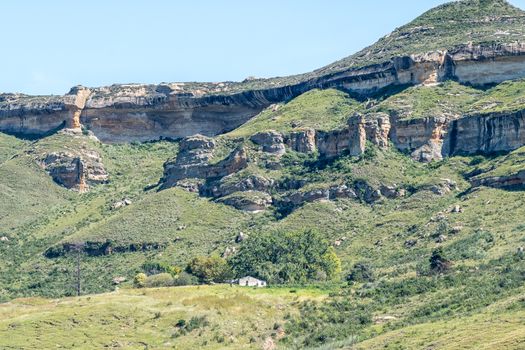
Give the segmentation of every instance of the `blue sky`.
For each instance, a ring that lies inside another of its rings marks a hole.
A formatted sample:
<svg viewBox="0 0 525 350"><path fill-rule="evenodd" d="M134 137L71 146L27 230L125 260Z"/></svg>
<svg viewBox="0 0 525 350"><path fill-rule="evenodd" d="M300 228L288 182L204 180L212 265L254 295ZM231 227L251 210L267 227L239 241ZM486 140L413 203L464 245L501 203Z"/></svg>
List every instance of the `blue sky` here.
<svg viewBox="0 0 525 350"><path fill-rule="evenodd" d="M154 83L173 81L210 81L241 80L248 76L266 77L288 75L310 71L352 54L427 10L446 1L442 0L263 0L256 1L238 0L196 0L190 1L168 0L96 0L82 1L60 0L6 0L0 2L0 28L2 35L0 62L0 92L21 92L33 94L63 94L75 85L97 86L131 82ZM525 9L525 0L510 0L515 5Z"/></svg>

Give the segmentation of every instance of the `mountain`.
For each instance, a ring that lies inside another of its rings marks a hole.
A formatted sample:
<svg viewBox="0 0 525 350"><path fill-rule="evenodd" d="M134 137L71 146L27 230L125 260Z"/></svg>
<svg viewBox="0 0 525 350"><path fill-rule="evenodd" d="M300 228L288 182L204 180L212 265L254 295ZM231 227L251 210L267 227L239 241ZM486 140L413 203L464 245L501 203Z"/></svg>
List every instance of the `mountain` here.
<svg viewBox="0 0 525 350"><path fill-rule="evenodd" d="M525 73L524 12L501 0L461 0L431 10L362 51L313 72L290 77L217 83L130 84L96 88L75 87L65 96L0 95L0 302L0 348L102 348L306 348L421 349L484 348L519 349L523 347L525 205ZM208 283L240 276L247 268L253 277L269 280L271 288L259 289ZM217 273L222 263L237 276L206 278L205 273ZM317 255L326 260L311 262ZM187 286L158 288L174 284Z"/></svg>

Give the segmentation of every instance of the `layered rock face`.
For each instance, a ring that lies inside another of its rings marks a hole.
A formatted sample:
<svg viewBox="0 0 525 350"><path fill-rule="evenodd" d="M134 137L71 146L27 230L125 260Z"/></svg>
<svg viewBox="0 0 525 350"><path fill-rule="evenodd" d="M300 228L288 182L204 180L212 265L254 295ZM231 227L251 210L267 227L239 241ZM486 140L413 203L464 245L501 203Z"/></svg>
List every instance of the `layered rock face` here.
<svg viewBox="0 0 525 350"><path fill-rule="evenodd" d="M317 148L321 156L327 158L331 158L342 154L346 152L352 156L356 156L360 155L364 152L366 140L365 121L364 117L360 115L354 115L349 119L347 128L328 132L317 132Z"/></svg>
<svg viewBox="0 0 525 350"><path fill-rule="evenodd" d="M521 170L515 174L504 176L497 176L471 179L470 182L473 187L487 186L488 187L508 189L523 189L525 186L525 170Z"/></svg>
<svg viewBox="0 0 525 350"><path fill-rule="evenodd" d="M190 178L206 179L211 178L220 178L239 171L247 166L247 157L246 150L242 147L236 149L224 159L214 164L210 164L215 147L215 142L210 138L200 135L196 135L184 139L181 141L178 155L174 161L169 161L164 164L164 176L162 180L162 188L167 188L175 186L179 180Z"/></svg>
<svg viewBox="0 0 525 350"><path fill-rule="evenodd" d="M41 163L44 168L48 172L55 182L67 188L82 192L86 192L93 185L104 183L108 181L108 175L101 161L100 155L94 151L88 151L84 150L81 155L68 152L51 153L44 157Z"/></svg>
<svg viewBox="0 0 525 350"><path fill-rule="evenodd" d="M443 151L443 145L448 134L449 124L449 118L443 117L432 117L419 119L394 121L392 131L391 138L395 147L402 151L409 152L412 158L419 161L426 162L442 159L444 155L448 155L448 153Z"/></svg>
<svg viewBox="0 0 525 350"><path fill-rule="evenodd" d="M443 152L447 155L455 155L481 153L489 154L490 153L511 151L525 145L525 111L517 111L517 112L497 114L477 115L470 116L452 121L449 127L447 141Z"/></svg>
<svg viewBox="0 0 525 350"><path fill-rule="evenodd" d="M0 96L0 131L27 136L39 136L47 134L61 127L78 128L82 125L92 131L102 142L122 142L155 140L162 138L181 138L196 134L212 136L233 130L273 103L286 101L314 88L338 88L363 96L367 96L387 87L421 84L429 84L450 79L475 85L483 85L525 77L525 43L487 46L466 46L450 51L437 51L424 54L389 58L382 63L361 67L351 67L341 71L306 74L293 83L276 84L271 80L259 84L260 88L252 90L243 83L223 83L140 85L120 85L91 89L80 87L73 88L67 95L59 97L51 96L38 97L16 94L4 94Z"/></svg>

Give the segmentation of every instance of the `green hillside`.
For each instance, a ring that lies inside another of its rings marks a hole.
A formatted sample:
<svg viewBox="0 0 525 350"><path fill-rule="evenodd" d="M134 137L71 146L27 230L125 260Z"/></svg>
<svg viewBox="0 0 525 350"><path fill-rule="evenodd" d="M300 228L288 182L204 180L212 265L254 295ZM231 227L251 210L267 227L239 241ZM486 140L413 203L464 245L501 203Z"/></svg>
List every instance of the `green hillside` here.
<svg viewBox="0 0 525 350"><path fill-rule="evenodd" d="M215 137L195 136L189 139L109 144L99 142L89 130L63 131L31 141L0 133L0 349L102 348L153 349L517 349L525 348L525 149L524 142L525 80L520 79L478 89L454 81L403 88L359 101L337 89L314 89L288 101L272 105L236 129ZM438 6L361 52L307 75L283 78L288 82L382 61L388 57L452 48L467 44L496 44L524 39L525 13L502 0L461 0ZM425 122L436 117L453 124L461 117L478 123L464 124L477 130L468 136L482 146L465 156L435 157L426 164L412 159L414 149L443 146L452 132L467 132ZM175 181L176 187L164 188L167 171L174 166L202 172L194 178ZM314 149L303 152L292 146L290 139L306 129L315 129ZM267 280L268 288L242 287L234 281L247 275ZM87 182L85 174L100 165L108 176L104 181ZM407 151L392 142L397 127L410 128L402 136ZM359 137L366 148L352 157L349 144ZM53 169L46 161L54 157L67 160ZM77 183L69 190L56 174ZM237 149L237 163L224 162ZM254 81L245 86L260 87L269 81ZM386 139L385 145L370 139L370 135ZM321 153L322 141L334 154ZM358 119L357 133L347 125ZM479 185L485 178L495 181L492 185ZM485 151L495 142L498 153ZM388 130L377 121L386 116Z"/></svg>

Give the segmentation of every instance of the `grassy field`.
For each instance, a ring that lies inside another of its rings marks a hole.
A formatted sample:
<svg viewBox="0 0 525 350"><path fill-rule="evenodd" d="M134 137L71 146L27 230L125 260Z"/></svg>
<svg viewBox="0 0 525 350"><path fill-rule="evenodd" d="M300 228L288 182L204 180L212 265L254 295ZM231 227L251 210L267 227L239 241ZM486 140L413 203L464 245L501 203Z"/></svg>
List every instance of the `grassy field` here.
<svg viewBox="0 0 525 350"><path fill-rule="evenodd" d="M295 305L305 300L320 300L326 297L327 292L319 289L306 289L293 292L290 288L265 289L261 290L223 285L134 290L122 289L116 292L78 298L48 300L39 298L18 299L0 306L0 348L5 349L43 349L58 348L95 349L105 348L148 349L188 349L192 348L213 349L260 349L266 340L276 332L275 324L282 324L286 313L295 312ZM181 319L190 324L192 318L201 319L191 331L183 332L177 325Z"/></svg>
<svg viewBox="0 0 525 350"><path fill-rule="evenodd" d="M257 289L223 285L146 289L121 289L111 293L89 296L59 299L28 298L18 299L0 305L0 346L4 349L40 349L63 348L89 349L112 348L137 349L268 349L267 344L276 343L282 349L295 348L292 344L280 340L287 337L287 318L300 313L301 304L330 300L330 289L306 288L279 288ZM390 321L377 321L366 327L367 339L361 342L352 338L331 343L317 349L343 348L355 349L521 349L525 341L524 317L525 295L522 288L520 294L502 299L479 312L468 316L423 323L394 330ZM399 310L387 310L395 312L399 318Z"/></svg>

